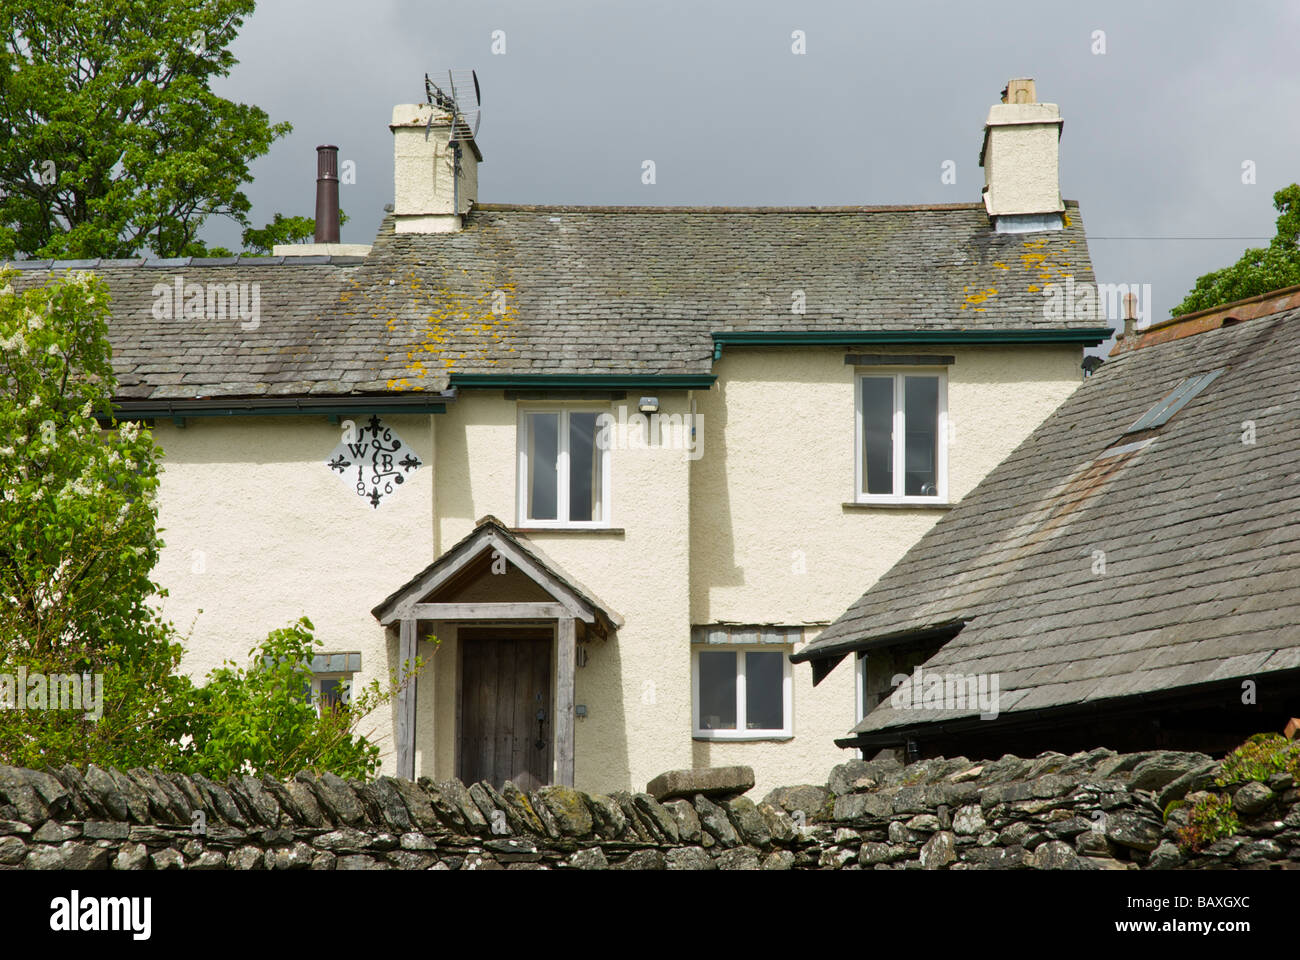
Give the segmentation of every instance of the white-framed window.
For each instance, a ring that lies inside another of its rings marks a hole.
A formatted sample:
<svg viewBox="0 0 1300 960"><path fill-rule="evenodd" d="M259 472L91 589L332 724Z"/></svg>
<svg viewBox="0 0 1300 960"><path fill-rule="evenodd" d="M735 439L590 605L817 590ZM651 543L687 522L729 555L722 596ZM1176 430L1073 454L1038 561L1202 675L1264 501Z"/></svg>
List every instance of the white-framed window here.
<svg viewBox="0 0 1300 960"><path fill-rule="evenodd" d="M947 377L945 369L910 368L904 371L860 370L856 378L855 500L862 503L946 503L948 499L947 478Z"/></svg>
<svg viewBox="0 0 1300 960"><path fill-rule="evenodd" d="M788 647L770 645L752 646L718 644L693 648L693 737L701 739L771 739L792 737L792 682Z"/></svg>
<svg viewBox="0 0 1300 960"><path fill-rule="evenodd" d="M548 407L520 408L518 427L518 522L520 526L601 527L609 525L609 489L610 451L600 447L598 419L603 411L599 409Z"/></svg>
<svg viewBox="0 0 1300 960"><path fill-rule="evenodd" d="M337 705L345 705L351 703L352 682L354 675L361 670L361 654L357 652L315 653L312 660L305 665L310 672L310 680L304 683L304 696L316 707L318 714Z"/></svg>
<svg viewBox="0 0 1300 960"><path fill-rule="evenodd" d="M325 673L323 674L313 674L311 685L311 698L319 713L337 707L335 706L350 704L352 673Z"/></svg>

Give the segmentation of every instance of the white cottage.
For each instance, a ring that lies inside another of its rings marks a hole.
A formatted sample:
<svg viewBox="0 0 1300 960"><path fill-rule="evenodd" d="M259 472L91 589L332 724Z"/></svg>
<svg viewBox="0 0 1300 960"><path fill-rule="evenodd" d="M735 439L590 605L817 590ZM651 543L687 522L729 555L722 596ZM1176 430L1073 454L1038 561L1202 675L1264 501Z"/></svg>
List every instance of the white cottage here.
<svg viewBox="0 0 1300 960"><path fill-rule="evenodd" d="M811 641L1077 388L1083 349L1111 332L1093 314L1046 314L1047 284L1094 282L1078 204L1060 201L1055 160L1060 114L1025 85L990 114L983 153L989 182L983 201L927 206L806 208L549 207L478 202L479 146L436 108L410 104L393 110L396 200L372 246L313 245L277 250L277 257L14 264L29 283L69 267L95 270L111 287L119 417L146 420L166 455L159 514L167 545L155 577L170 590L163 610L188 636L185 668L199 676L288 621L309 614L324 645L316 663L319 689L344 695L349 684L383 677L413 653L429 662L389 715L372 718L388 773L523 784L564 783L597 792L637 787L668 768L752 764L761 791L780 783L819 782L843 754L832 741L862 718L863 672L840 670L815 688L790 656Z"/></svg>

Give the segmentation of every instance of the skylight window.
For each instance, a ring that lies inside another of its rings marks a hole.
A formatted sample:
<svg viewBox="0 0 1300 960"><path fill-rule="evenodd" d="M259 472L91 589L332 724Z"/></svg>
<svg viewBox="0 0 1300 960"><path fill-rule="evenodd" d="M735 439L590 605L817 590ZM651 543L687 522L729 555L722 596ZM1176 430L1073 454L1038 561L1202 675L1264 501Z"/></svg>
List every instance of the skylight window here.
<svg viewBox="0 0 1300 960"><path fill-rule="evenodd" d="M1137 421L1124 432L1129 434L1158 428L1164 424L1206 387L1224 372L1224 367L1185 379L1168 395L1153 406Z"/></svg>

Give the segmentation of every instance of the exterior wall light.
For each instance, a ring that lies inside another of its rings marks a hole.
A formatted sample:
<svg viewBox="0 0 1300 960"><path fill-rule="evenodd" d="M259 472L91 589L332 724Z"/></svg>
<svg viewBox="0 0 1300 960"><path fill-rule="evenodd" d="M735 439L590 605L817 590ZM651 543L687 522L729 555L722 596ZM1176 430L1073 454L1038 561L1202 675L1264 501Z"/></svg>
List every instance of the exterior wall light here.
<svg viewBox="0 0 1300 960"><path fill-rule="evenodd" d="M641 413L649 414L657 412L659 408L659 401L657 397L641 397L638 404L638 408Z"/></svg>

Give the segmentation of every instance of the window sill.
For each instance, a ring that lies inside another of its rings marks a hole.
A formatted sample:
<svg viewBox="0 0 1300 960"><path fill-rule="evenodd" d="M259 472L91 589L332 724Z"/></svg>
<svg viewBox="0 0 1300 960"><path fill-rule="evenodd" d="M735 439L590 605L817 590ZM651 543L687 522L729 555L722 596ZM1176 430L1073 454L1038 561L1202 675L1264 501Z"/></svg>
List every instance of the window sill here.
<svg viewBox="0 0 1300 960"><path fill-rule="evenodd" d="M696 741L716 743L735 742L758 742L762 741L777 742L786 742L794 739L793 734L787 733L760 733L737 735L721 735L696 732L691 738Z"/></svg>
<svg viewBox="0 0 1300 960"><path fill-rule="evenodd" d="M956 504L949 502L918 502L858 501L856 502L844 502L841 507L845 510L866 510L875 509L898 510L951 510Z"/></svg>
<svg viewBox="0 0 1300 960"><path fill-rule="evenodd" d="M509 528L511 533L528 535L557 533L562 534L585 534L596 535L605 534L619 536L625 535L625 529L612 527L568 526L519 526Z"/></svg>

